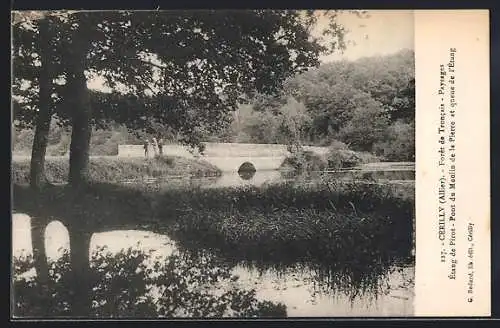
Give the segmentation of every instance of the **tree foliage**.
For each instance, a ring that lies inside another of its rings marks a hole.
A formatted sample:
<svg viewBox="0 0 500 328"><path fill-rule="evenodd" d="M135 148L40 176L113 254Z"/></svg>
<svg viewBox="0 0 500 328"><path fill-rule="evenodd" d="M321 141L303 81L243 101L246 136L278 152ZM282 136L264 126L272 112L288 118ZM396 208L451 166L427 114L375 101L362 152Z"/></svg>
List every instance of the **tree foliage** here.
<svg viewBox="0 0 500 328"><path fill-rule="evenodd" d="M83 62L76 64L84 66L87 78L101 76L106 80L106 85L120 91L98 95L92 104L94 114L92 123L99 125L103 118L115 120L134 129L145 129L154 122L171 127L181 133L186 143L197 144L205 131L216 132L230 120L230 112L253 93L273 94L279 89L282 82L296 73L317 65L320 54L343 47L345 30L337 22L337 12L325 12L331 23L324 32L330 36L330 44L311 36L311 31L317 22L318 14L311 11L281 10L193 10L189 11L150 11L76 12L52 12L45 17L49 20L51 43L51 68L53 109L61 123L69 125L72 113L71 96L74 92L68 85L72 57L78 42L85 54ZM39 51L38 29L40 21L23 13L16 13L13 27L14 93L21 106L16 106L15 116L21 125L31 125L37 110L36 106ZM123 101L128 102L129 106L123 106ZM126 101L120 97L126 93Z"/></svg>
<svg viewBox="0 0 500 328"><path fill-rule="evenodd" d="M403 50L393 55L365 58L354 61L340 61L327 63L286 80L282 89L278 95L257 94L251 101L249 106L240 106L238 113L239 124L232 126L233 140L244 139L251 142L270 143L287 143L291 140L286 131L280 128L284 111L292 114L293 110L287 102L292 99L305 108L306 118L301 119L300 129L305 132L301 137L301 143L325 146L340 140L354 150L371 152L391 160L413 160L414 156L415 85L414 76L414 56L412 51Z"/></svg>

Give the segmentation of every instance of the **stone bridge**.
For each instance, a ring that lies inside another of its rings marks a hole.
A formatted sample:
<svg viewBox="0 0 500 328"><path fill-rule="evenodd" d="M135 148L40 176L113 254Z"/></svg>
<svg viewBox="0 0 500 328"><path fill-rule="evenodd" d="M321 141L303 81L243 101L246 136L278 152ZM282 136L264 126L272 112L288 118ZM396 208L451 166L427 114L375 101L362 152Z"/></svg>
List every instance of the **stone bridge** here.
<svg viewBox="0 0 500 328"><path fill-rule="evenodd" d="M205 147L203 154L199 154L195 152L190 152L188 147L177 144L168 144L163 146L163 154L169 156L176 156L190 158L201 158L214 165L224 172L236 172L244 162L251 162L257 170L275 170L279 168L286 157L290 155L286 145L278 144L259 144L237 143L212 143L208 142L204 143ZM144 150L142 145L118 145L118 157L144 157ZM326 153L328 149L324 147L305 146L304 149L322 155ZM153 151L150 148L150 157Z"/></svg>

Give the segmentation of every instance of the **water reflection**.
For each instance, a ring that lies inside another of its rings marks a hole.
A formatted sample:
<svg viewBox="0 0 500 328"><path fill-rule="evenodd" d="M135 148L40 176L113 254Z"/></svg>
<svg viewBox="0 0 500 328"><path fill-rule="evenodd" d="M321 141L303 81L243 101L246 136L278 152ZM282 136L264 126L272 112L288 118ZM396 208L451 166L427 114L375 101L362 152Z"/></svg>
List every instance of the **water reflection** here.
<svg viewBox="0 0 500 328"><path fill-rule="evenodd" d="M272 183L276 183L283 180L283 178L280 172L273 170L268 171L245 172L237 173L225 173L221 176L214 180L210 183L205 185L205 187L214 188L235 187L248 185L259 186L266 184Z"/></svg>
<svg viewBox="0 0 500 328"><path fill-rule="evenodd" d="M415 171L354 171L332 172L327 173L323 172L314 172L306 174L297 175L296 173L292 172L272 170L263 170L254 172L224 172L220 177L206 178L191 178L187 184L185 179L179 187L223 188L228 187L238 187L251 185L258 187L268 184L272 184L284 182L295 182L303 184L312 183L324 178L340 181L355 181L373 183L385 183L407 181L409 182L415 179ZM171 179L168 185L171 188Z"/></svg>
<svg viewBox="0 0 500 328"><path fill-rule="evenodd" d="M294 172L290 171L266 170L253 171L241 170L237 172L224 172L221 176L215 177L174 177L149 179L146 181L126 181L123 183L147 183L157 185L160 189L164 186L170 188L214 188L237 187L252 185L258 187L267 184L273 184L283 182L295 182L304 183L313 182L324 178L333 179L339 181L355 181L373 183L383 183L411 181L415 181L415 171L393 170L395 171L386 170L370 171L356 170L333 172L312 172L305 174L298 175Z"/></svg>
<svg viewBox="0 0 500 328"><path fill-rule="evenodd" d="M241 179L245 180L249 180L253 178L255 175L256 171L239 171L238 174L239 175Z"/></svg>
<svg viewBox="0 0 500 328"><path fill-rule="evenodd" d="M277 183L284 180L284 176L279 171L273 170L267 171L245 172L227 172L218 177L208 177L198 178L182 177L176 178L170 177L163 179L151 179L144 182L156 186L158 190L167 189L181 189L204 188L224 188L231 187L256 186L258 187L267 184ZM127 184L132 184L137 183L136 181L130 182L126 181Z"/></svg>
<svg viewBox="0 0 500 328"><path fill-rule="evenodd" d="M219 297L221 293L232 293L239 289L253 290L256 294L245 294L247 298L286 304L288 316L373 316L384 315L403 316L412 314L414 265L401 263L389 263L369 268L359 257L359 263L344 263L344 270L338 270L332 262L330 267L288 263L278 266L250 263L244 260L229 262L227 257L221 256L215 260L211 252L189 253L165 235L141 230L122 230L94 234L90 246L94 262L97 267L103 266L101 273L102 286L100 298L112 297L113 293L119 295L125 288L128 297L135 297L138 303L140 294L142 305L133 304L118 311L125 315L142 314L136 311L150 312L153 317L158 310L165 315L186 316L199 316L204 314L205 308L198 308L196 313L168 307L172 295L165 296L165 288L173 281L185 287L190 284L197 287L186 294L179 289L175 294L198 298L198 304L208 304L209 294ZM151 181L159 191L164 188L216 188L252 185L258 186L299 179L294 175L288 175L278 171L258 171L251 174L227 173L217 178L192 179L188 177ZM32 253L30 217L17 213L13 218L13 240L14 255L24 257ZM64 257L61 247L69 251L67 231L61 224L53 223L46 232L47 255L51 260ZM353 171L328 173L332 177L340 179L383 180L414 180L414 172L369 172ZM206 258L210 258L213 271L208 275L225 277L225 284L211 282L199 285L199 279L206 281L212 279L203 274L208 267ZM100 305L99 316L109 316L115 310L109 302ZM117 276L109 272L109 261L119 261L117 266L125 276ZM35 274L33 270L20 270L18 277L26 278ZM135 250L149 254L140 262L145 265L137 272L140 256ZM317 179L321 174L299 177L307 181ZM145 290L129 290L131 285L137 286ZM203 239L191 234L189 238L195 241ZM269 216L263 216L262 223L269 223ZM291 245L285 244L283 248L290 253ZM190 276L191 282L186 282L180 278ZM275 216L282 222L284 217L279 213ZM148 273L148 279L142 274L141 269ZM169 231L168 235L182 241ZM200 232L208 238L206 229ZM109 254L119 257L111 260ZM118 302L122 296L117 296L114 302ZM237 226L246 224L243 219ZM293 217L290 222L294 222L298 218ZM251 246L251 251L259 248ZM256 229L262 231L262 225ZM102 253L96 258L96 252ZM107 262L103 264L103 256ZM175 271L174 276L168 274ZM239 250L233 245L232 249ZM233 280L233 276L240 277ZM203 248L210 247L197 245Z"/></svg>
<svg viewBox="0 0 500 328"><path fill-rule="evenodd" d="M411 315L413 310L413 296L411 282L414 274L413 267L393 267L389 268L387 275L379 278L379 285L376 291L372 290L365 293L358 293L352 298L350 294L320 287L318 283L318 277L316 271L304 269L290 269L280 273L270 269L263 271L239 265L233 271L241 277L239 281L242 285L255 288L258 297L272 301L282 302L287 305L288 315L293 317L336 316L392 316Z"/></svg>
<svg viewBox="0 0 500 328"><path fill-rule="evenodd" d="M192 253L179 250L175 242L166 236L146 231L128 230L94 234L91 243L93 266L102 271L100 291L95 294L105 300L112 293L117 294L116 298L126 302L122 290L127 290L126 297L135 297L137 302L145 294L156 312L170 302L165 293L166 285L186 283L187 295L214 295L218 297L225 293L232 293L236 290L255 290L248 295L259 301L269 301L286 305L288 316L403 316L412 314L414 266L397 263L370 276L375 280L366 282L369 287L353 289L352 278L347 273L338 277L352 288L333 288L326 283L322 271L303 265L290 266L285 268L270 268L257 267L249 263L231 264L224 260L215 258L207 252ZM15 226L13 240L29 239L29 226L24 221L30 217L19 215L14 218ZM60 245L65 249L67 237L65 229L50 229L49 236L53 245ZM195 314L180 308L163 308L161 312L176 316L192 316ZM109 316L115 309L103 300L96 313L103 317ZM65 253L50 247L48 256L53 260L64 259ZM119 262L120 274L113 272L109 265L110 256ZM133 304L120 310L123 315L137 312ZM14 244L14 254L20 254L20 249L15 248L30 246L26 244ZM134 293L130 292L131 282L136 289ZM205 276L209 274L220 277L216 279ZM180 278L190 276L191 282ZM167 275L175 270L176 276ZM199 314L204 314L201 308Z"/></svg>
<svg viewBox="0 0 500 328"><path fill-rule="evenodd" d="M62 257L65 249L69 249L70 243L68 229L64 226L62 222L55 220L48 224L45 230L45 248L48 260L51 261L57 260Z"/></svg>

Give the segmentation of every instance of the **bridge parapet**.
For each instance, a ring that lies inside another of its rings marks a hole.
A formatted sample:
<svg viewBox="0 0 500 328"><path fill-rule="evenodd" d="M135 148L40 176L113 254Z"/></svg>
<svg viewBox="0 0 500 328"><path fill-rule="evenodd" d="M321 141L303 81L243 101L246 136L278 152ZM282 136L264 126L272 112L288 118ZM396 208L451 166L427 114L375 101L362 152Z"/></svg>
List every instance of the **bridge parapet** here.
<svg viewBox="0 0 500 328"><path fill-rule="evenodd" d="M218 143L206 142L203 157L281 157L290 155L286 145L280 144L260 144L238 143ZM167 144L163 146L163 153L168 155L184 157L192 157L198 152L191 152L188 147L178 144ZM118 145L118 156L123 157L137 157L144 156L144 152L143 145ZM314 152L319 155L327 154L328 148L324 147L304 146L305 150Z"/></svg>
<svg viewBox="0 0 500 328"><path fill-rule="evenodd" d="M203 154L207 157L276 157L287 156L290 154L287 149L286 145L276 144L260 144L238 143L204 143L205 147Z"/></svg>
<svg viewBox="0 0 500 328"><path fill-rule="evenodd" d="M213 164L223 171L237 171L242 164L247 161L253 164L259 170L273 170L278 169L286 157L290 155L286 145L278 144L259 144L237 143L209 143L204 143L205 149L202 156L200 157ZM163 154L170 156L176 156L190 158L200 156L195 152L191 152L188 147L178 144L168 144L163 146ZM144 152L143 145L118 145L118 157L144 157ZM321 147L305 146L304 149L319 155L325 155L329 149L325 147ZM153 155L150 148L150 156Z"/></svg>
<svg viewBox="0 0 500 328"><path fill-rule="evenodd" d="M118 145L118 157L144 157L144 150L143 145ZM163 153L166 155L183 157L190 158L194 157L192 153L185 147L181 145L173 144L163 145ZM150 156L153 155L151 147L150 149Z"/></svg>

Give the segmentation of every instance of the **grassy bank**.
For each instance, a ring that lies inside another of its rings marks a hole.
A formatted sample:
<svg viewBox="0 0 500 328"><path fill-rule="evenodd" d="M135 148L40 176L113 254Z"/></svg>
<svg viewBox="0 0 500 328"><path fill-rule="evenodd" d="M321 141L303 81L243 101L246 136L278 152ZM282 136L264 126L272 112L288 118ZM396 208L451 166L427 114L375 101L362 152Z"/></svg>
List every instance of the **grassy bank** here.
<svg viewBox="0 0 500 328"><path fill-rule="evenodd" d="M287 183L262 187L207 189L156 189L150 185L123 186L110 184L94 184L78 191L64 186L53 186L39 194L24 186L14 186L14 210L40 218L55 218L72 227L76 221L84 229L95 232L123 229L143 229L168 235L175 240L182 249L196 252L207 250L231 262L252 263L262 267L283 267L303 263L325 270L326 281L332 285L365 286L367 279L372 282L393 263L402 261L411 264L414 216L414 195L412 186L373 185L357 183L338 183L325 179L313 184L299 184Z"/></svg>
<svg viewBox="0 0 500 328"><path fill-rule="evenodd" d="M166 177L171 176L217 176L221 174L220 170L211 164L203 160L166 156L159 158L152 158L147 160L142 158L114 158L112 157L90 158L89 169L89 176L91 181L102 182L115 182L123 180ZM52 183L63 183L67 181L69 169L69 160L63 157L57 158L46 158L45 172L48 181ZM28 158L21 160L17 160L12 162L12 182L16 184L22 184L29 183L29 176L30 162Z"/></svg>
<svg viewBox="0 0 500 328"><path fill-rule="evenodd" d="M14 185L14 210L40 217L54 217L69 223L83 219L88 229L95 231L117 228L147 226L149 230L169 234L187 247L216 249L224 256L245 260L280 261L291 262L311 259L325 263L336 262L375 261L397 257L407 257L411 254L414 213L414 196L410 186L386 186L351 183L341 184L323 182L312 185L300 185L286 184L258 187L211 189L169 189L162 191L156 190L150 184L132 187L109 184L95 184L79 190L61 186L50 187L42 193L37 193L24 186Z"/></svg>
<svg viewBox="0 0 500 328"><path fill-rule="evenodd" d="M299 261L312 261L321 263L364 264L393 259L395 257L406 258L410 256L412 244L414 211L413 199L398 197L395 191L383 186L346 184L334 186L325 183L312 186L288 185L277 185L264 188L228 189L209 191L201 190L188 194L175 194L167 191L163 196L158 216L166 218L175 218L169 234L182 241L191 248L206 248L215 249L225 256L238 260L254 260L258 262L280 262L291 263Z"/></svg>
<svg viewBox="0 0 500 328"><path fill-rule="evenodd" d="M277 185L264 188L228 189L209 191L200 190L190 194L167 192L162 196L157 213L160 222L172 220L165 232L178 241L180 246L195 253L207 250L233 262L255 266L261 269L273 268L280 272L291 266L305 266L315 271L321 288L340 290L354 296L362 290L375 290L383 277L394 264L409 265L413 263L412 251L414 214L414 200L407 188L394 188L386 186L343 184L334 186L324 183L310 186L296 185Z"/></svg>

